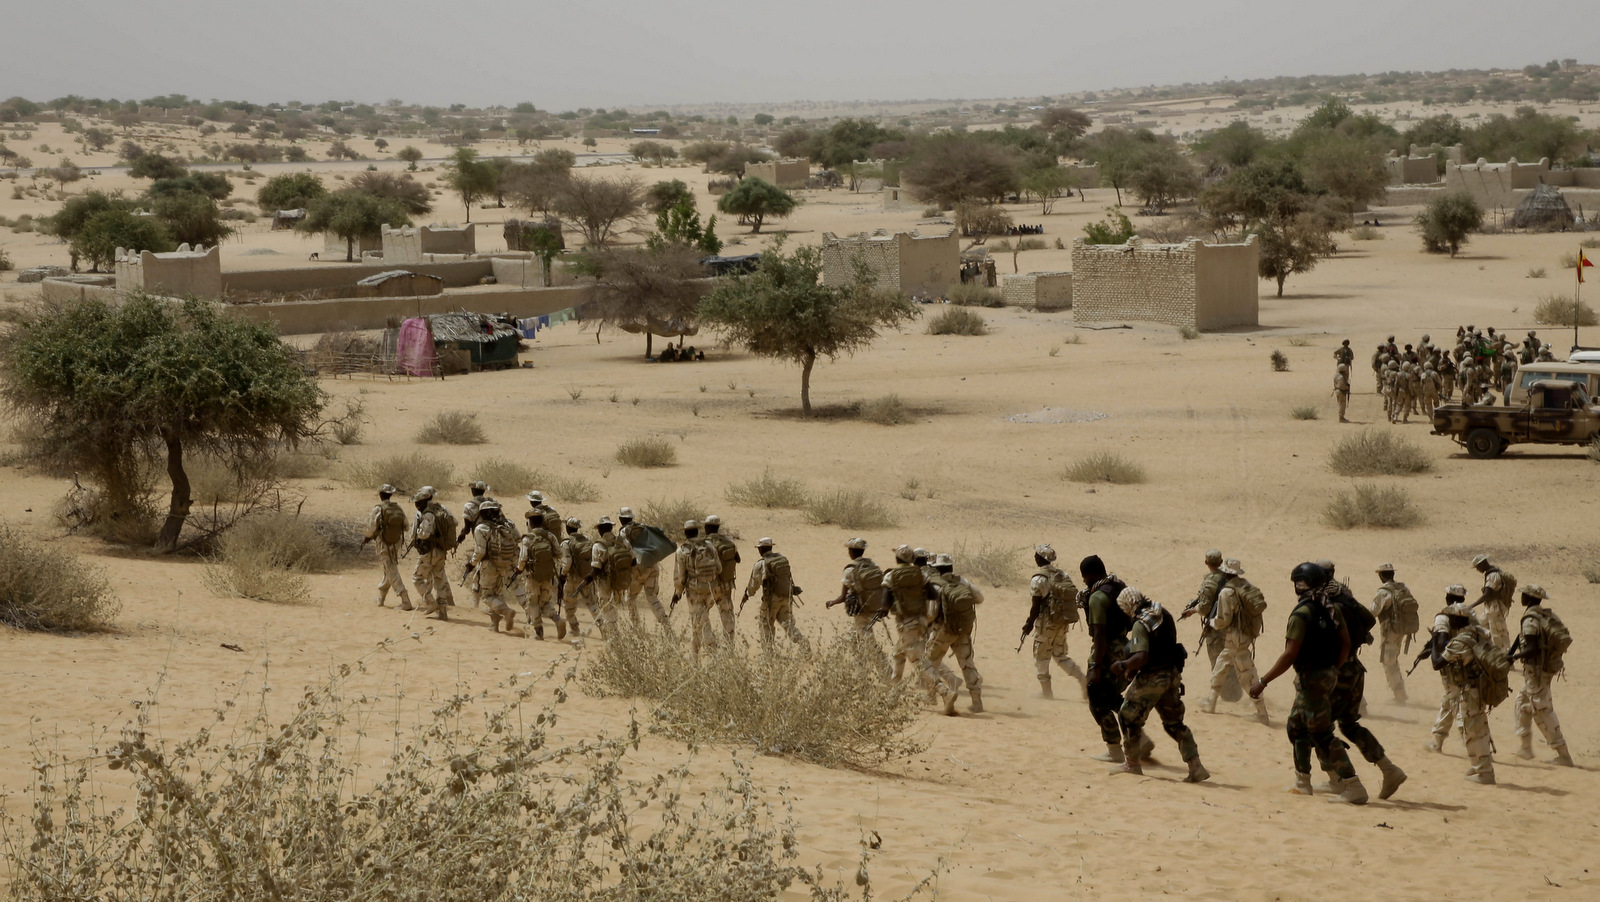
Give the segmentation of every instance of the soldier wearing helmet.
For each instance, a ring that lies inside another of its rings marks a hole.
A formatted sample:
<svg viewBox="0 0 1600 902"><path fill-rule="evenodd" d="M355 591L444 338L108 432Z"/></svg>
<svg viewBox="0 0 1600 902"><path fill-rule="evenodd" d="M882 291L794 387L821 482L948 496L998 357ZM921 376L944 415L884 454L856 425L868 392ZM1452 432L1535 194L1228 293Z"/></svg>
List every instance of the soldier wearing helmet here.
<svg viewBox="0 0 1600 902"><path fill-rule="evenodd" d="M466 565L467 571L473 575L475 585L489 606L489 617L492 629L498 633L503 620L508 634L515 633L516 608L512 606L512 583L520 537L514 525L504 517L499 502L491 498L483 498L476 507L477 524L473 529L473 550Z"/></svg>
<svg viewBox="0 0 1600 902"><path fill-rule="evenodd" d="M537 510L543 515L545 527L558 536L562 534L564 519L547 502L545 493L539 490L532 490L525 497L533 510Z"/></svg>
<svg viewBox="0 0 1600 902"><path fill-rule="evenodd" d="M422 603L422 616L437 614L440 620L448 620L447 607L454 604L448 577L445 573L448 540L454 536L442 535L441 525L449 514L437 501L434 486L424 486L415 493L412 499L417 512L411 528L409 543L419 554L413 573L413 587Z"/></svg>
<svg viewBox="0 0 1600 902"><path fill-rule="evenodd" d="M1520 591L1523 610L1517 642L1508 657L1512 664L1521 660L1524 680L1515 700L1515 734L1519 740L1518 758L1530 759L1534 756L1532 745L1532 727L1536 723L1554 754L1553 764L1570 767L1575 765L1553 708L1551 683L1563 668L1563 656L1572 638L1560 618L1543 604L1550 596L1540 585L1530 584Z"/></svg>
<svg viewBox="0 0 1600 902"><path fill-rule="evenodd" d="M1444 679L1440 707L1432 731L1432 739L1425 745L1426 751L1441 752L1443 745L1458 717L1460 705L1459 691ZM1412 671L1425 659L1443 651L1449 640L1451 629L1448 617L1443 608L1435 617L1430 628L1429 641L1420 651L1413 662ZM1445 587L1445 609L1460 603L1464 609L1467 590L1463 585L1457 584ZM1481 621L1474 612L1473 618L1474 624L1481 625Z"/></svg>
<svg viewBox="0 0 1600 902"><path fill-rule="evenodd" d="M1197 614L1203 618L1209 618L1214 609L1220 588L1228 577L1219 570L1225 558L1219 549L1212 548L1206 551L1203 558L1207 571L1194 599L1189 602L1179 617L1180 621ZM1202 629L1202 640L1208 655L1208 666L1214 669L1225 646L1226 637L1219 631ZM1245 693L1238 672L1230 667L1220 693L1221 699L1231 702L1239 701Z"/></svg>
<svg viewBox="0 0 1600 902"><path fill-rule="evenodd" d="M481 505L487 500L493 500L488 494L490 487L484 481L475 481L469 484L470 498L463 504L462 521L457 540L459 546L468 536L472 535L480 521ZM463 576L471 592L473 607L480 607L482 596L479 574L470 570L465 570Z"/></svg>
<svg viewBox="0 0 1600 902"><path fill-rule="evenodd" d="M1351 348L1349 339L1344 339L1341 344L1333 353L1337 364L1349 365L1353 363L1354 355L1355 351Z"/></svg>
<svg viewBox="0 0 1600 902"><path fill-rule="evenodd" d="M370 541L377 541L382 577L376 593L376 605L383 607L388 592L393 589L400 598L399 610L408 611L413 609L405 583L399 571L398 564L403 548L409 523L404 511L391 497L399 491L394 485L384 484L378 490L379 503L369 513L363 546Z"/></svg>
<svg viewBox="0 0 1600 902"><path fill-rule="evenodd" d="M684 540L675 552L675 563L673 607L687 594L690 610L690 630L692 649L697 656L703 648L714 650L718 647L719 641L710 621L714 584L720 571L720 563L715 549L700 536L700 523L696 520L688 520L683 524Z"/></svg>
<svg viewBox="0 0 1600 902"><path fill-rule="evenodd" d="M618 605L625 604L635 624L639 622L638 601L643 597L660 624L666 625L670 620L659 596L659 563L641 564L635 558L628 584L619 595ZM619 508L617 534L621 542L627 545L630 555L648 536L647 527L635 519L633 509L627 506Z"/></svg>
<svg viewBox="0 0 1600 902"><path fill-rule="evenodd" d="M741 610L750 597L759 592L761 601L759 625L761 641L764 647L770 648L775 640L775 624L782 624L791 641L803 648L808 648L807 641L794 622L792 607L794 599L801 594L801 589L794 584L790 560L774 550L775 541L769 537L763 537L755 544L759 557L751 569L748 583L740 603Z"/></svg>
<svg viewBox="0 0 1600 902"><path fill-rule="evenodd" d="M1121 613L1132 622L1126 648L1111 665L1112 673L1129 681L1119 713L1123 728L1124 761L1111 773L1142 774L1140 760L1148 755L1153 743L1145 734L1144 725L1152 709L1159 715L1164 730L1178 745L1181 757L1190 769L1184 782L1197 783L1209 779L1210 774L1202 764L1192 731L1184 724L1183 685L1180 677L1187 650L1177 641L1175 619L1157 603L1147 598L1137 589L1129 587L1119 593L1116 603Z"/></svg>
<svg viewBox="0 0 1600 902"><path fill-rule="evenodd" d="M1079 683L1081 690L1087 695L1087 680L1083 671L1069 655L1067 641L1069 627L1080 619L1077 601L1077 588L1071 576L1056 566L1057 552L1048 544L1039 544L1034 547L1034 558L1037 570L1030 581L1031 605L1029 615L1022 628L1023 641L1033 632L1033 658L1041 695L1046 698L1053 698L1051 661Z"/></svg>
<svg viewBox="0 0 1600 902"><path fill-rule="evenodd" d="M1350 637L1337 607L1323 602L1332 577L1316 563L1306 562L1296 566L1289 576L1299 599L1287 622L1285 649L1273 666L1250 687L1251 698L1260 698L1268 684L1292 668L1296 671L1296 696L1286 727L1292 747L1295 779L1291 792L1311 796L1310 764L1313 751L1325 771L1340 782L1339 801L1363 805L1369 798L1342 745L1334 736L1332 696L1338 682L1339 667L1350 655Z"/></svg>
<svg viewBox="0 0 1600 902"><path fill-rule="evenodd" d="M712 514L705 517L702 523L706 541L717 551L721 568L713 590L714 603L720 615L725 635L731 641L735 634L735 614L732 597L735 586L737 565L742 562L735 544L730 538L721 532L722 520L719 515Z"/></svg>
<svg viewBox="0 0 1600 902"><path fill-rule="evenodd" d="M934 578L928 582L927 594L934 604L927 653L930 662L952 692L964 681L970 695L970 710L974 713L983 713L982 692L983 680L975 664L972 640L976 622L976 608L984 601L982 592L968 580L954 573L954 563L952 555L941 553L933 561ZM960 680L942 663L946 653L952 653L962 673Z"/></svg>
<svg viewBox="0 0 1600 902"><path fill-rule="evenodd" d="M851 617L853 629L862 637L871 637L873 625L882 609L882 582L883 570L865 554L868 544L864 538L854 537L845 543L849 560L843 570L839 595L825 604L829 608L843 603L847 615Z"/></svg>
<svg viewBox="0 0 1600 902"><path fill-rule="evenodd" d="M544 639L544 619L549 618L556 628L556 640L564 639L567 632L567 621L563 618L557 586L560 541L552 531L546 528L543 514L538 509L530 509L524 514L528 526L519 545L516 567L516 594L538 639Z"/></svg>
<svg viewBox="0 0 1600 902"><path fill-rule="evenodd" d="M1489 706L1482 693L1485 654L1493 642L1490 631L1474 623L1471 610L1467 605L1457 602L1446 606L1441 614L1447 623L1447 639L1442 650L1437 645L1431 650L1433 667L1455 691L1459 699L1462 732L1470 765L1465 779L1475 783L1492 784L1496 782L1492 757L1493 744L1488 721Z"/></svg>
<svg viewBox="0 0 1600 902"><path fill-rule="evenodd" d="M569 630L575 634L574 645L578 644L581 638L577 613L580 601L586 606L602 636L606 636L612 621L600 605L593 583L593 561L595 540L583 533L583 523L573 516L565 521L566 536L561 540L557 567L558 585Z"/></svg>
<svg viewBox="0 0 1600 902"><path fill-rule="evenodd" d="M957 696L939 677L927 656L928 601L926 596L927 584L920 567L915 564L915 552L910 546L902 545L895 549L896 566L884 574L883 602L895 617L897 641L894 657L893 677L897 682L902 676L908 660L927 693L941 698L946 715L954 716Z"/></svg>

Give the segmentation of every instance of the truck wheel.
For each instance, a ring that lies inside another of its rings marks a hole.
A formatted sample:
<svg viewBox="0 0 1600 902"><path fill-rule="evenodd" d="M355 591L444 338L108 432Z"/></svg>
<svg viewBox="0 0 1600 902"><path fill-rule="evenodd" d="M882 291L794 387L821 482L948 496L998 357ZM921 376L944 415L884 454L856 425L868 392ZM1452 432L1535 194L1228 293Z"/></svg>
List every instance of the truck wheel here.
<svg viewBox="0 0 1600 902"><path fill-rule="evenodd" d="M1465 441L1465 446L1470 457L1477 459L1493 459L1500 455L1505 446L1499 434L1492 430L1485 428L1480 428L1469 433Z"/></svg>

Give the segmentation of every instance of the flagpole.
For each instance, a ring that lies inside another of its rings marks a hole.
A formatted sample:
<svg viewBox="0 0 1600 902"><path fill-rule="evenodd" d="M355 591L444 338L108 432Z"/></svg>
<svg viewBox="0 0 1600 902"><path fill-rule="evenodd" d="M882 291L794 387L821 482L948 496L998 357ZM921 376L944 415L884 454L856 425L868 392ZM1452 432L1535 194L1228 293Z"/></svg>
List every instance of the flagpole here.
<svg viewBox="0 0 1600 902"><path fill-rule="evenodd" d="M1572 345L1575 350L1579 345L1579 325L1581 309L1581 286L1583 282L1583 265L1585 261L1582 247L1580 244L1577 266L1575 267L1576 275L1574 302L1574 336Z"/></svg>

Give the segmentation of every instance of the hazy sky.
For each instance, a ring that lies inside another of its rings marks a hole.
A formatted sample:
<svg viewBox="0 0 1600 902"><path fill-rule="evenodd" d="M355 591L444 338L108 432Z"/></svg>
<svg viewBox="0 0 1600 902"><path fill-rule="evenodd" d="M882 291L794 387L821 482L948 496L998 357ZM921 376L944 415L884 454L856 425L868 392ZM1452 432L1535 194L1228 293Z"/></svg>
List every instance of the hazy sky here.
<svg viewBox="0 0 1600 902"><path fill-rule="evenodd" d="M1476 0L1351 0L1311 3L1244 0L1105 2L841 0L652 2L617 0L586 2L271 0L260 2L169 0L147 5L84 0L55 0L0 53L0 94L43 100L67 94L125 99L177 92L201 98L320 102L329 99L482 105L531 101L544 110L714 102L998 97L1264 76L1512 66L1568 57L1594 63L1594 24L1569 0L1507 3Z"/></svg>

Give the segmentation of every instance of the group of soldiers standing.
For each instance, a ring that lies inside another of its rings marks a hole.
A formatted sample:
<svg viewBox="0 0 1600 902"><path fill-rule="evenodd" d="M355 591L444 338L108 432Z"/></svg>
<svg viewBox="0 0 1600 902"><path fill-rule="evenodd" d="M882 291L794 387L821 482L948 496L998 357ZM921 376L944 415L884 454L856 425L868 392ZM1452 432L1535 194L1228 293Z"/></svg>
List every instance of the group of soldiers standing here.
<svg viewBox="0 0 1600 902"><path fill-rule="evenodd" d="M1540 342L1535 331L1529 331L1520 346L1491 326L1484 332L1471 325L1458 327L1454 349L1448 349L1434 344L1427 333L1415 344L1397 345L1393 334L1376 347L1371 359L1376 391L1383 399L1385 414L1391 423L1408 423L1410 415L1428 416L1439 404L1452 402L1458 388L1464 403L1493 405L1497 394L1507 404L1519 365L1555 359L1550 344ZM1348 422L1346 415L1350 395L1354 351L1347 338L1334 352L1336 363L1334 394L1340 410L1340 422Z"/></svg>
<svg viewBox="0 0 1600 902"><path fill-rule="evenodd" d="M1097 555L1086 556L1077 567L1084 589L1057 565L1053 547L1035 545L1030 607L1018 648L1032 635L1035 672L1043 697L1053 697L1052 663L1079 683L1107 751L1095 759L1116 764L1115 773L1140 773L1155 749L1144 727L1152 711L1178 746L1191 783L1210 778L1184 716L1182 671L1189 652L1177 639L1176 622L1199 615L1210 668L1208 691L1199 708L1213 715L1220 701L1251 700L1257 722L1269 722L1264 687L1293 669L1296 697L1286 723L1293 755L1296 794L1329 793L1356 805L1369 798L1345 748L1352 744L1382 776L1379 798L1389 798L1407 778L1360 720L1366 709L1362 647L1374 643L1395 703L1408 700L1401 660L1422 627L1418 601L1388 562L1375 568L1380 585L1370 606L1358 603L1329 560L1301 563L1290 574L1297 601L1288 619L1283 653L1259 675L1253 650L1265 627L1266 600L1238 560L1209 549L1199 592L1177 616L1109 571ZM383 571L376 602L395 590L402 610L414 610L398 565L404 553L418 553L411 581L426 614L445 619L454 603L445 566L451 551L471 537L462 583L470 580L475 605L486 604L493 629L513 630L519 611L542 640L547 619L559 640L578 630L580 605L604 638L624 610L638 623L642 605L664 626L680 600L690 605L690 642L697 655L734 638L737 549L716 515L685 523L675 551L660 532L639 522L629 507L599 519L592 538L577 518L561 519L538 490L527 494L526 528L519 532L483 483L474 483L458 524L428 486L413 494L414 515L408 518L385 484L368 520L367 539L378 542ZM1413 669L1426 658L1441 675L1444 690L1428 750L1439 751L1458 720L1470 762L1468 780L1495 782L1487 712L1509 696L1509 671L1520 661L1524 679L1515 701L1516 755L1531 759L1535 724L1563 766L1574 764L1552 705L1551 686L1572 639L1539 585L1517 588L1516 578L1480 554L1471 562L1483 578L1482 592L1469 605L1463 585L1451 585ZM953 556L900 545L887 571L868 558L866 539L851 538L838 594L826 606L844 605L856 635L869 642L878 621L892 618L896 632L888 677L901 681L907 664L930 698L951 716L964 683L973 713L983 712L983 681L974 661L973 639L982 591L956 572ZM738 608L759 596L761 640L770 645L779 627L801 648L807 641L794 622L792 605L801 594L788 559L763 536ZM1083 668L1068 654L1068 630L1086 622L1090 646ZM658 569L668 552L675 561L670 604L661 604ZM1329 780L1314 789L1310 767L1314 755ZM1523 610L1514 639L1508 621L1518 600ZM960 676L943 662L953 654Z"/></svg>

